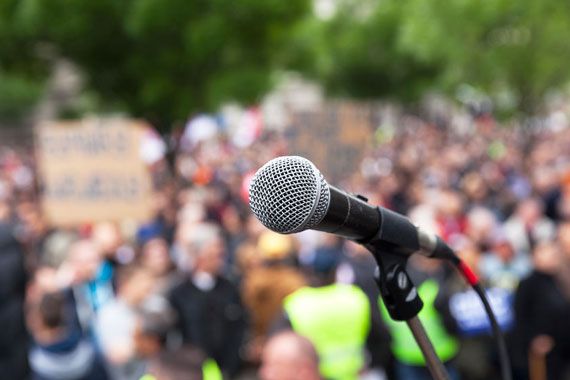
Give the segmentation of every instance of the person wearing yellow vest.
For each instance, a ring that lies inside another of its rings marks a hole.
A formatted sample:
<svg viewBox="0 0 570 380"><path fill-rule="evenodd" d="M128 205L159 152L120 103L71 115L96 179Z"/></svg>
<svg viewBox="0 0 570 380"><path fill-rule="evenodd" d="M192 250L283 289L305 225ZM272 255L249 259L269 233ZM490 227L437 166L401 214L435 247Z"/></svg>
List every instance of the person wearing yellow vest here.
<svg viewBox="0 0 570 380"><path fill-rule="evenodd" d="M447 331L441 314L436 307L436 300L440 292L440 286L438 280L432 277L425 278L429 274L440 278L443 274L438 262L420 264L414 259L416 266L421 265L422 272L414 273L414 267L409 271L415 283L420 297L424 304L419 314L419 318L423 325L435 349L436 353L445 366L452 380L459 379L456 369L450 362L457 354L459 350L459 344L456 338ZM432 378L427 368L423 355L408 326L404 321L393 321L380 296L379 305L383 317L390 331L392 339L391 348L396 361L395 369L397 380L431 380ZM420 281L424 277L424 282Z"/></svg>
<svg viewBox="0 0 570 380"><path fill-rule="evenodd" d="M318 286L312 287L303 287L285 298L284 303L284 311L293 330L300 335L308 338L315 347L320 359L319 368L322 376L327 379L350 380L358 379L359 373L366 365L365 349L367 340L371 327L371 312L370 303L364 292L356 286L334 283L336 266L339 258L330 253L324 253L315 257L314 272L320 274L312 281Z"/></svg>

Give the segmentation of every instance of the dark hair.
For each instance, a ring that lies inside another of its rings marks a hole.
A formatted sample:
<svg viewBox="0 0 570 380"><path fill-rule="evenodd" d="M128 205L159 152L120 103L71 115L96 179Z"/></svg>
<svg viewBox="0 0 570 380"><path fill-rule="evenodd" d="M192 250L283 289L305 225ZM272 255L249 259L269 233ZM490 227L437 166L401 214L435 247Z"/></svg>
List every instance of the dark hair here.
<svg viewBox="0 0 570 380"><path fill-rule="evenodd" d="M129 265L122 267L118 269L116 274L115 281L116 288L120 291L126 283L130 281L137 275L142 272L146 272L146 269L136 264L129 264Z"/></svg>
<svg viewBox="0 0 570 380"><path fill-rule="evenodd" d="M154 308L146 307L148 308L143 307L138 313L141 321L141 333L147 336L154 337L159 340L162 346L165 346L169 333L175 325L177 319L174 310L169 307L166 303L167 301L162 299L154 298L153 300L157 304Z"/></svg>
<svg viewBox="0 0 570 380"><path fill-rule="evenodd" d="M164 351L151 363L150 370L151 374L160 376L159 380L172 380L176 379L197 380L202 380L202 366L206 358L204 354L198 349L193 347L185 346L175 351Z"/></svg>
<svg viewBox="0 0 570 380"><path fill-rule="evenodd" d="M64 312L65 304L63 295L59 293L49 293L44 295L40 301L38 309L39 309L39 314L42 321L44 325L50 328L54 328L61 327L65 322L65 314Z"/></svg>

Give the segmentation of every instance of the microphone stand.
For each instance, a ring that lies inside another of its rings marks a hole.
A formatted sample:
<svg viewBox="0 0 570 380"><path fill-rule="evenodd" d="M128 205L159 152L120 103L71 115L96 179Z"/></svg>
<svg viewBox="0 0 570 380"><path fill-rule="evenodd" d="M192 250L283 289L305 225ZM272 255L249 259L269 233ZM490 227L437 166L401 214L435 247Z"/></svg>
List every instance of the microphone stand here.
<svg viewBox="0 0 570 380"><path fill-rule="evenodd" d="M392 319L406 322L423 354L429 371L434 380L449 380L450 378L443 364L437 355L433 346L418 316L423 304L414 285L405 269L406 263L409 255L402 255L396 246L387 245L385 241L372 239L363 245L373 254L378 265L375 275L375 279L386 307Z"/></svg>

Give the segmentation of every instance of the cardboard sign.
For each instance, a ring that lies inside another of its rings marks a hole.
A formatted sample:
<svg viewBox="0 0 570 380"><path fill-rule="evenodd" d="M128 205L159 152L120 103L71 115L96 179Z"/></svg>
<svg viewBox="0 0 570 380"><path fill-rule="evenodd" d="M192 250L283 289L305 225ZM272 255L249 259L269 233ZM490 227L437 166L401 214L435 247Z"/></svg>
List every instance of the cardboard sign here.
<svg viewBox="0 0 570 380"><path fill-rule="evenodd" d="M373 104L339 101L337 102L327 103L320 109L299 112L292 115L293 127L289 137L290 141L291 153L300 155L312 160L322 172L326 174L328 180L334 182L345 178L347 173L354 172L360 163L363 153L371 142L376 125L373 116L375 108Z"/></svg>
<svg viewBox="0 0 570 380"><path fill-rule="evenodd" d="M42 181L42 205L44 214L53 225L66 226L99 221L144 220L151 215L151 183L150 174L141 158L140 151L141 137L145 123L122 119L91 119L79 121L49 123L41 125L36 129L37 145L37 160Z"/></svg>

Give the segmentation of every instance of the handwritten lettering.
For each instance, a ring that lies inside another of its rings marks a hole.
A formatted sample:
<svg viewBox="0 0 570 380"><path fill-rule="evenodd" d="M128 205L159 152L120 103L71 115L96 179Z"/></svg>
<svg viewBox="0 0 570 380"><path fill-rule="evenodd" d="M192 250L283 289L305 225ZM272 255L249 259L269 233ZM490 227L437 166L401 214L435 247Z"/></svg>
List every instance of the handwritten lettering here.
<svg viewBox="0 0 570 380"><path fill-rule="evenodd" d="M80 181L72 175L65 175L54 179L46 186L45 193L48 199L60 201L124 201L137 199L144 195L146 190L140 179L134 176L124 176L102 175L95 174L84 180Z"/></svg>

